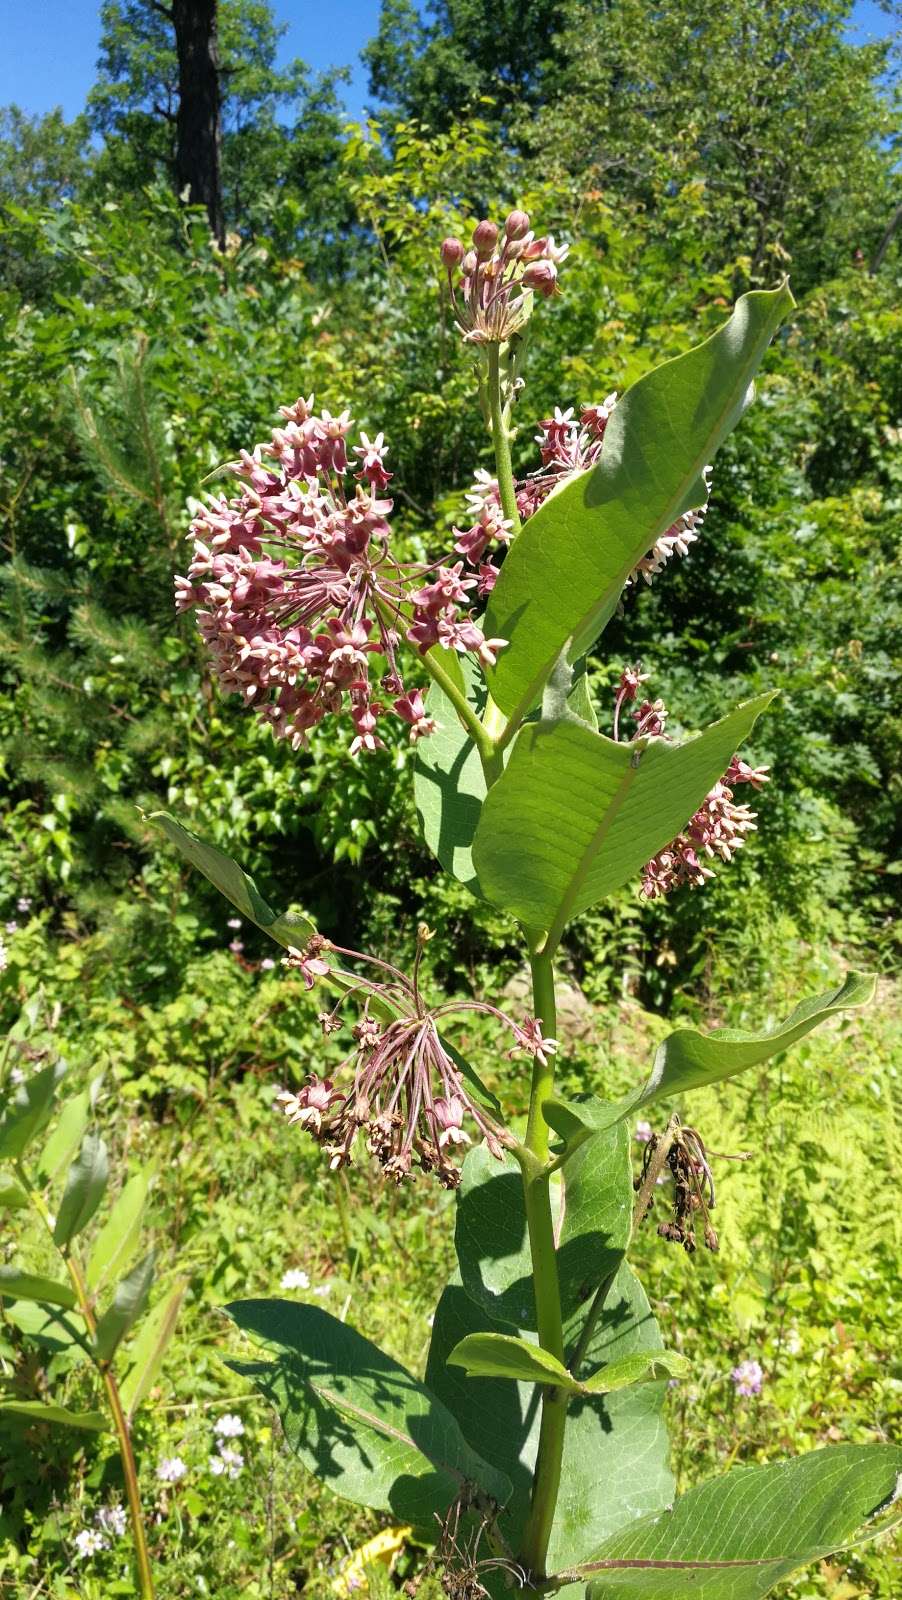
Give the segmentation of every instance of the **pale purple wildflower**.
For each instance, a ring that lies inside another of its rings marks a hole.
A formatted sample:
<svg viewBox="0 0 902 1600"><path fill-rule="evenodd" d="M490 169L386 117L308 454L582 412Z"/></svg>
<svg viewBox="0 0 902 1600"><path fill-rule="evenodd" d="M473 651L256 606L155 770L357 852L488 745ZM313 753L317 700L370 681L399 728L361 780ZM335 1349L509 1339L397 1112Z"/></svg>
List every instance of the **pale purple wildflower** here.
<svg viewBox="0 0 902 1600"><path fill-rule="evenodd" d="M120 1503L100 1508L95 1514L95 1522L98 1528L105 1534L118 1538L123 1536L126 1532L128 1524L128 1518L125 1508Z"/></svg>
<svg viewBox="0 0 902 1600"><path fill-rule="evenodd" d="M764 1372L758 1361L754 1359L746 1359L732 1369L731 1378L735 1386L738 1395L744 1397L756 1396L760 1394L764 1380Z"/></svg>
<svg viewBox="0 0 902 1600"><path fill-rule="evenodd" d="M0 974L7 969L9 959L7 950L3 942L2 938L0 938Z"/></svg>
<svg viewBox="0 0 902 1600"><path fill-rule="evenodd" d="M214 1423L214 1433L221 1438L231 1438L243 1436L245 1429L241 1417L232 1413L225 1413Z"/></svg>
<svg viewBox="0 0 902 1600"><path fill-rule="evenodd" d="M158 1463L156 1475L160 1482L168 1484L175 1484L179 1482L187 1475L188 1469L187 1465L181 1457L162 1457Z"/></svg>
<svg viewBox="0 0 902 1600"><path fill-rule="evenodd" d="M653 1138L653 1129L651 1124L645 1120L639 1120L636 1124L634 1132L634 1139L638 1142L643 1143L647 1143Z"/></svg>
<svg viewBox="0 0 902 1600"><path fill-rule="evenodd" d="M219 1453L209 1457L209 1471L216 1476L226 1475L229 1479L236 1479L240 1474L245 1464L243 1455L240 1451L226 1447L222 1447Z"/></svg>
<svg viewBox="0 0 902 1600"><path fill-rule="evenodd" d="M242 919L238 917L230 917L227 922L227 925L229 929L236 931L240 930L242 926Z"/></svg>
<svg viewBox="0 0 902 1600"><path fill-rule="evenodd" d="M19 924L15 919L11 919L5 923L5 932L11 935L16 933L19 928Z"/></svg>
<svg viewBox="0 0 902 1600"><path fill-rule="evenodd" d="M20 896L16 903L16 909L21 914L26 914L30 912L32 905L32 899L28 896Z"/></svg>
<svg viewBox="0 0 902 1600"><path fill-rule="evenodd" d="M273 958L269 957L265 957L260 961L259 966L261 971L269 971L274 970L276 964Z"/></svg>

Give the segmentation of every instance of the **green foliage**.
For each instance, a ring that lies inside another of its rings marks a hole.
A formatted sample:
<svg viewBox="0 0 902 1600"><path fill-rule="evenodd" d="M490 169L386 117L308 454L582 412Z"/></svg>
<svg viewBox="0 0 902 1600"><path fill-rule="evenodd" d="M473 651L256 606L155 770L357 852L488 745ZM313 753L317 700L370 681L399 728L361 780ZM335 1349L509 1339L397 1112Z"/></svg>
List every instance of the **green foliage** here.
<svg viewBox="0 0 902 1600"><path fill-rule="evenodd" d="M675 1600L684 1595L701 1595L709 1600L756 1600L782 1578L857 1535L896 1497L902 1451L889 1445L813 1452L797 1461L736 1470L683 1496L665 1515L651 1518L605 1542L588 1566L590 1600L605 1600L608 1595Z"/></svg>
<svg viewBox="0 0 902 1600"><path fill-rule="evenodd" d="M504 712L518 720L536 704L554 664L565 646L575 660L591 647L616 607L630 573L659 537L685 513L704 505L708 497L705 468L747 405L751 384L773 335L794 304L787 286L742 297L729 320L700 347L658 368L636 383L612 413L602 456L592 471L579 475L544 501L515 542L489 599L485 632L509 641L489 676L489 690Z"/></svg>

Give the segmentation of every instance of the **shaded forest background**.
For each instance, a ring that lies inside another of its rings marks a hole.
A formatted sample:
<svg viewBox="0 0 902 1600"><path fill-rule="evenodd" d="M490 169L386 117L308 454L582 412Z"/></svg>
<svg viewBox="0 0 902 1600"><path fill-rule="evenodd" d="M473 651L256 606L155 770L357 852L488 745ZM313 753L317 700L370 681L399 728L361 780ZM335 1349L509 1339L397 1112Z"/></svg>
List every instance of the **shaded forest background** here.
<svg viewBox="0 0 902 1600"><path fill-rule="evenodd" d="M302 903L327 931L393 949L422 914L439 932L432 958L448 983L512 969L517 957L504 919L442 882L418 838L403 731L378 759L349 761L339 735L320 729L309 754L294 755L212 687L189 619L176 622L171 596L191 509L218 466L265 435L278 406L302 392L388 436L400 540L441 550L474 470L490 462L468 356L451 324L437 254L442 235L523 202L543 229L573 242L561 299L537 320L515 454L522 469L534 463L534 419L626 386L721 323L736 294L790 274L799 309L769 356L758 400L718 458L711 515L692 554L627 603L591 669L601 707L624 660L640 659L685 729L768 685L783 690L753 749L775 771L752 847L705 892L642 908L632 889L578 925L567 959L592 998L632 990L656 1010L705 999L715 981L764 992L800 946L833 945L888 965L894 900L893 831L899 768L899 582L902 380L898 55L891 43L852 44L845 3L685 0L669 5L440 0L424 15L406 0L386 0L366 56L375 115L363 126L343 122L340 73L314 75L301 60L277 67L278 8L261 1L106 0L97 78L81 118L0 111L0 535L2 545L0 917L7 922L6 1004L47 981L77 1016L155 1006L220 985L267 953L251 943L227 956L226 908L156 843L143 815L163 805L238 857L276 904Z"/></svg>

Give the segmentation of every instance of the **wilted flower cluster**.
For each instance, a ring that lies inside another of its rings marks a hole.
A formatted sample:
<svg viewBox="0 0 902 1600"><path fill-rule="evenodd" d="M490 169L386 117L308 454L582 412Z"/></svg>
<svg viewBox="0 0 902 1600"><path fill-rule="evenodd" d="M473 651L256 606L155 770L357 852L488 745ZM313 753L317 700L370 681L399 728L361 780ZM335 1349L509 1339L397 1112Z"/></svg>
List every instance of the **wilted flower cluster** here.
<svg viewBox="0 0 902 1600"><path fill-rule="evenodd" d="M734 803L734 789L740 784L750 784L759 791L770 778L767 767L753 768L735 754L723 778L716 783L696 812L676 838L647 863L643 871L641 893L647 899L653 899L684 885L699 887L714 875L703 858L730 861L744 843L746 835L756 829L756 814L747 805ZM667 737L664 730L668 713L663 701L640 699L639 692L648 677L636 666L623 669L615 698L613 737L619 740L621 714L627 706L635 724L630 739L645 735Z"/></svg>
<svg viewBox="0 0 902 1600"><path fill-rule="evenodd" d="M606 428L618 400L614 391L602 401L583 407L577 416L573 407L563 411L556 407L552 417L539 421L536 441L540 447L541 467L514 484L518 515L526 522L553 491L569 478L595 465L601 457ZM511 523L503 517L498 481L485 471L479 471L465 498L472 525L463 530L455 527L455 550L470 565L477 568L477 592L480 596L490 593L498 576L497 567L483 559L495 544L507 545L512 535ZM649 584L674 555L684 556L696 539L707 508L686 512L663 533L627 577L628 585L641 577Z"/></svg>
<svg viewBox="0 0 902 1600"><path fill-rule="evenodd" d="M387 963L335 946L315 935L304 951L290 951L285 964L302 972L306 982L318 980L323 951L380 969L378 979L333 969L332 979L346 989L334 1008L319 1015L326 1038L342 1028L341 1011L349 1000L364 1002L351 1029L354 1045L328 1078L313 1074L298 1092L283 1091L276 1099L290 1122L298 1124L324 1146L333 1169L348 1165L361 1141L391 1179L400 1182L416 1168L436 1175L443 1187L455 1188L461 1177L451 1158L456 1147L472 1143L466 1122L499 1160L512 1138L472 1094L461 1069L439 1032L442 1019L463 1011L490 1014L513 1033L512 1054L521 1052L544 1060L558 1048L555 1040L543 1037L540 1022L529 1017L520 1025L487 1002L459 1000L431 1008L425 1006L419 983L420 959L429 931L420 928L413 974L409 976Z"/></svg>
<svg viewBox="0 0 902 1600"><path fill-rule="evenodd" d="M392 553L388 517L393 503L383 495L391 476L384 466L386 447L381 433L372 441L363 433L350 461L346 441L352 426L350 414L314 413L312 396L280 410L286 424L274 430L270 440L229 465L242 485L236 497L216 496L198 513L191 528L195 551L186 577L176 579L178 610L194 609L222 688L257 706L276 734L299 748L326 714L347 710L356 729L351 751L379 749L378 719L390 710L410 725L412 739L434 730L418 691L405 686L397 656L403 638L423 654L433 646L474 655L490 666L505 640L487 640L467 609L477 581L463 576L463 562L450 566L401 564ZM382 663L379 690L370 682L374 659Z"/></svg>
<svg viewBox="0 0 902 1600"><path fill-rule="evenodd" d="M551 235L536 237L530 228L530 217L521 209L510 212L502 229L486 218L475 225L469 250L455 236L444 239L440 256L447 270L452 302L460 331L467 342L480 345L504 343L521 330L530 316L535 292L546 298L558 292L558 267L568 255L569 245L557 246Z"/></svg>

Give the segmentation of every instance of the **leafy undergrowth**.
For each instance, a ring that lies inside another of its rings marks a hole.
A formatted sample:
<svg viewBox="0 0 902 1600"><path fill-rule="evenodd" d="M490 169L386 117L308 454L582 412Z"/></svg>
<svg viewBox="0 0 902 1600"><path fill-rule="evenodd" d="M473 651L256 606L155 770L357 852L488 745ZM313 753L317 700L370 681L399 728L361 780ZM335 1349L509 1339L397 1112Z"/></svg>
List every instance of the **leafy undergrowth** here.
<svg viewBox="0 0 902 1600"><path fill-rule="evenodd" d="M328 1173L312 1143L273 1114L276 1086L299 1080L322 1049L314 1034L316 1006L279 973L251 972L223 956L205 1004L163 1013L150 1031L139 1013L95 999L90 1025L84 1008L58 1028L74 1087L101 1064L108 1068L102 1120L120 1175L153 1157L158 1174L149 1221L158 1239L161 1275L189 1274L190 1286L178 1333L135 1434L160 1599L340 1595L348 1556L387 1524L342 1502L306 1474L287 1451L264 1403L223 1364L238 1338L218 1308L236 1296L282 1293L318 1303L357 1326L417 1371L425 1364L432 1307L452 1267L453 1198L422 1180L400 1190L383 1188L365 1163L340 1176ZM894 994L885 984L872 1011L831 1025L766 1070L692 1096L684 1112L714 1152L752 1152L748 1162L717 1161L719 1254L688 1257L654 1231L667 1214L666 1185L638 1241L637 1262L668 1344L689 1357L692 1375L672 1388L670 1403L675 1465L682 1489L736 1462L764 1461L829 1442L886 1440L899 1413L898 1160L899 1086ZM122 1501L117 1458L104 1438L5 1422L0 1439L0 1595L90 1599L133 1594L127 1537L109 1535L107 1548L84 1558L74 1541L102 1508ZM630 1002L594 1014L575 1008L562 1087L620 1091L639 1079L666 1024ZM890 1548L876 1541L807 1573L783 1591L795 1600L891 1596L899 1573ZM75 1406L91 1398L81 1368L66 1372L66 1356L0 1325L4 1377L25 1397L52 1394ZM743 1361L758 1361L764 1374L759 1394L742 1398L730 1374ZM2 1252L41 1262L41 1245L26 1227ZM462 1040L491 1080L493 1039L486 1034ZM394 1584L421 1569L425 1554L407 1545L396 1562ZM161 1462L185 1466L176 1483L160 1480ZM721 1020L752 1022L738 999ZM796 997L786 991L772 1001L774 1020ZM805 991L820 987L809 969Z"/></svg>

